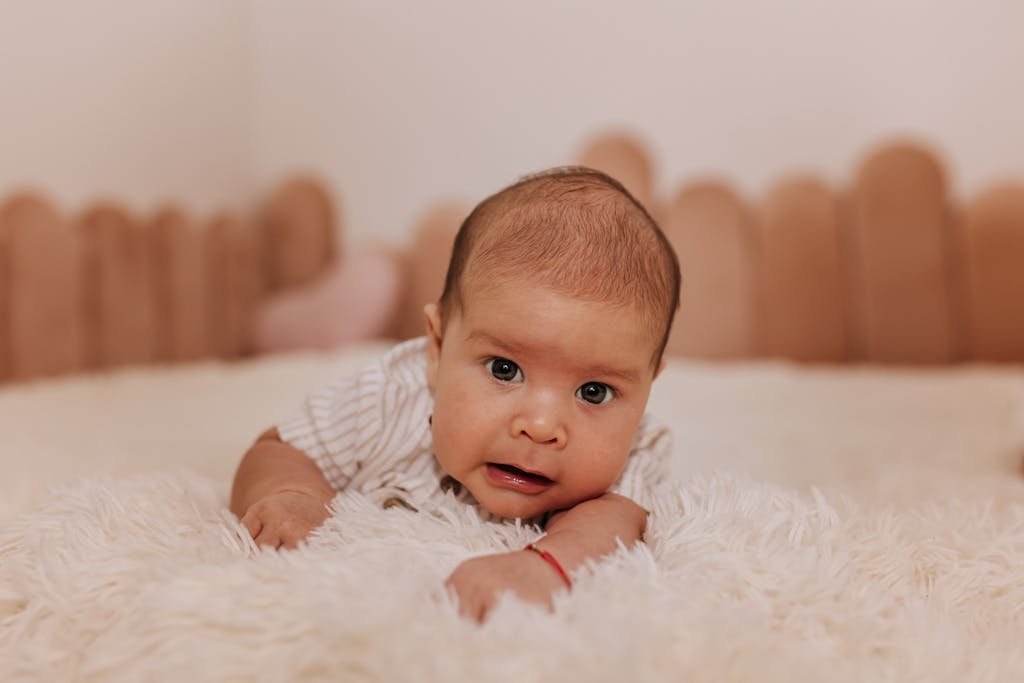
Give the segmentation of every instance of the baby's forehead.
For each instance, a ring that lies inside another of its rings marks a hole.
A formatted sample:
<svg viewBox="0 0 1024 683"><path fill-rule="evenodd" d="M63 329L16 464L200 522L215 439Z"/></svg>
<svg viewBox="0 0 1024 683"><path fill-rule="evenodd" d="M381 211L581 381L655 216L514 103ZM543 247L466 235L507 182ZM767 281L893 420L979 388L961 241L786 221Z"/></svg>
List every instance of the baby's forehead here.
<svg viewBox="0 0 1024 683"><path fill-rule="evenodd" d="M624 250L654 253L660 249L638 209L618 194L605 193L601 203L572 201L565 199L553 201L534 198L508 199L488 208L475 223L466 264L483 270L488 266L500 268L510 260L539 271L553 265L580 263L581 258L599 262L613 260Z"/></svg>
<svg viewBox="0 0 1024 683"><path fill-rule="evenodd" d="M567 217L564 212L537 209L530 205L528 214L512 209L484 227L467 254L459 287L462 295L521 280L546 286L556 292L588 302L609 303L654 319L655 327L661 327L664 318L663 305L650 292L660 286L657 282L661 247L645 225L631 225L613 215L587 216L578 214Z"/></svg>
<svg viewBox="0 0 1024 683"><path fill-rule="evenodd" d="M621 325L634 327L639 323L644 331L644 345L648 337L657 341L663 322L660 311L649 303L627 295L619 289L606 287L596 288L590 283L567 281L558 274L539 269L522 268L514 272L467 272L461 283L461 306L464 317L476 318L475 313L489 310L500 302L519 298L528 293L536 308L536 316L528 309L518 323L528 326L543 318L546 301L557 300L562 303L577 304L580 309L592 308L591 304L598 304L605 310L604 325L609 328Z"/></svg>
<svg viewBox="0 0 1024 683"><path fill-rule="evenodd" d="M507 351L514 358L561 358L567 368L587 357L601 359L600 366L607 367L628 364L627 359L643 359L640 365L647 366L646 359L653 357L658 349L661 331L647 312L635 302L617 300L605 301L579 295L546 285L534 278L525 276L467 284L460 308L453 312L458 336L464 340ZM579 354L581 348L587 348L587 353Z"/></svg>

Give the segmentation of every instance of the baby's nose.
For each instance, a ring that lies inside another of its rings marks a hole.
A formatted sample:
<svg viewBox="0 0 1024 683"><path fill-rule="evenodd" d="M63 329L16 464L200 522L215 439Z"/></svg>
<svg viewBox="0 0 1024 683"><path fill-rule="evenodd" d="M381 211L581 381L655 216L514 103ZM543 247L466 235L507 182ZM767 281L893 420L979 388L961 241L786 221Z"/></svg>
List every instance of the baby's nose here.
<svg viewBox="0 0 1024 683"><path fill-rule="evenodd" d="M536 443L543 444L550 444L560 448L565 446L567 439L567 430L561 411L555 402L539 397L524 404L518 412L512 422L512 433L513 437L526 436Z"/></svg>

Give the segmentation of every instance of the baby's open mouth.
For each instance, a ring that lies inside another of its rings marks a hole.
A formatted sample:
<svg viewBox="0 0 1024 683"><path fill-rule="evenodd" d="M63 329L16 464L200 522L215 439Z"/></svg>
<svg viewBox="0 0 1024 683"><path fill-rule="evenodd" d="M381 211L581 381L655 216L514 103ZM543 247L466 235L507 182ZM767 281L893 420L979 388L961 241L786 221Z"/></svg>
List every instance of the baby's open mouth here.
<svg viewBox="0 0 1024 683"><path fill-rule="evenodd" d="M518 477L540 484L551 484L555 482L543 475L528 472L511 465L495 463L488 463L501 470Z"/></svg>

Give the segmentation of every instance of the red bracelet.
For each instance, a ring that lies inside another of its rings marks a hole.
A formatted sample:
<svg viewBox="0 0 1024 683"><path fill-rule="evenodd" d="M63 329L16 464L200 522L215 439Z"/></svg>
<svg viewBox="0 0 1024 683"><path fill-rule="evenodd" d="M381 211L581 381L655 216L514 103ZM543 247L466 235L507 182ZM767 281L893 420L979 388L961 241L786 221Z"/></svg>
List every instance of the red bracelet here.
<svg viewBox="0 0 1024 683"><path fill-rule="evenodd" d="M533 543L529 543L523 550L534 552L557 571L569 589L572 589L572 581L567 573L555 557L550 553L537 547Z"/></svg>

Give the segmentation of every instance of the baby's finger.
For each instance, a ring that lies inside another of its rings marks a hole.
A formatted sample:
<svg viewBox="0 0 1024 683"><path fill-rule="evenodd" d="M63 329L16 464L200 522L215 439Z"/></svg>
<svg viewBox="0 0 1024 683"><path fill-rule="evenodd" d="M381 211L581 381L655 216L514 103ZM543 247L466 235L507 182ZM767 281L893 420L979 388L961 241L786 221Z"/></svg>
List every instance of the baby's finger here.
<svg viewBox="0 0 1024 683"><path fill-rule="evenodd" d="M258 546L265 546L275 548L280 547L281 543L280 534L276 528L271 526L263 525L258 535L253 538Z"/></svg>
<svg viewBox="0 0 1024 683"><path fill-rule="evenodd" d="M478 623L484 623L496 600L496 594L489 591L481 594L477 599L478 606L475 617Z"/></svg>
<svg viewBox="0 0 1024 683"><path fill-rule="evenodd" d="M464 617L471 619L479 623L483 620L486 610L485 601L481 600L479 595L474 592L465 591L458 594L459 606L459 614Z"/></svg>
<svg viewBox="0 0 1024 683"><path fill-rule="evenodd" d="M262 530L263 524L261 519L251 511L249 511L241 518L240 522L255 540Z"/></svg>
<svg viewBox="0 0 1024 683"><path fill-rule="evenodd" d="M460 616L476 620L479 612L479 606L474 603L468 596L459 595L458 599L459 611Z"/></svg>
<svg viewBox="0 0 1024 683"><path fill-rule="evenodd" d="M310 527L295 519L285 519L279 526L277 536L278 534L279 547L283 547L287 549L295 549L306 538L310 531Z"/></svg>

